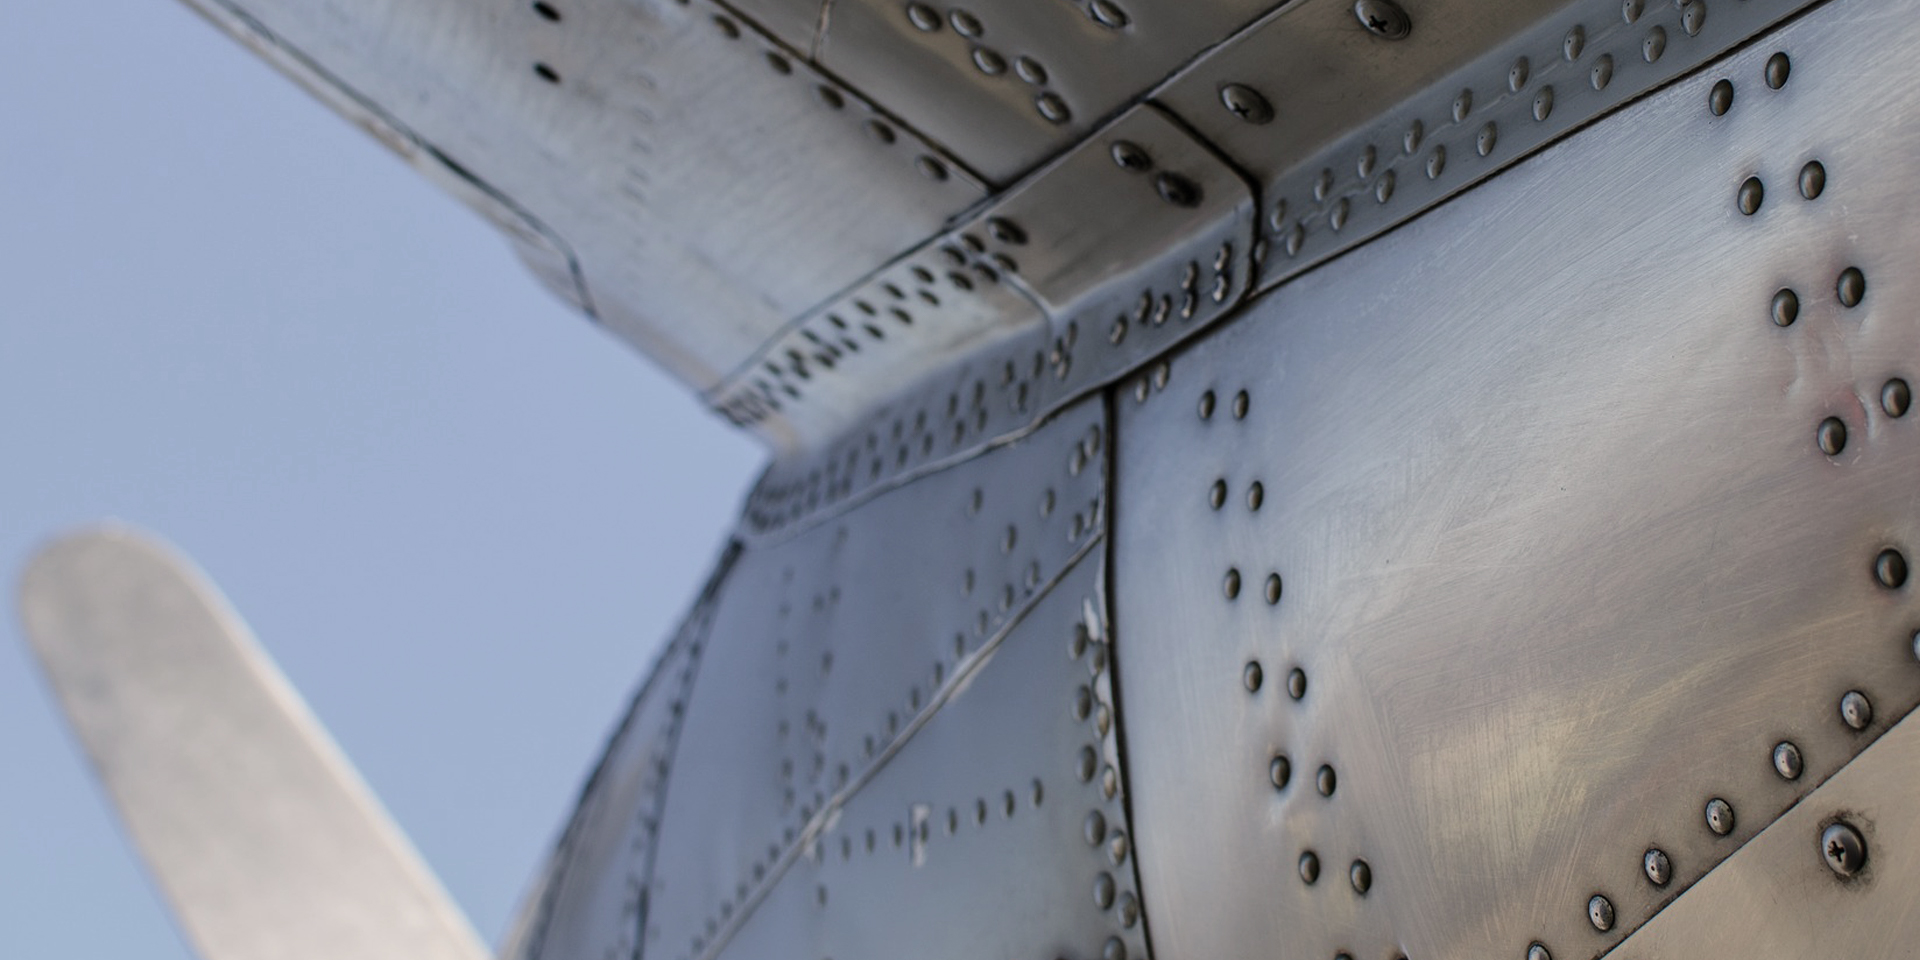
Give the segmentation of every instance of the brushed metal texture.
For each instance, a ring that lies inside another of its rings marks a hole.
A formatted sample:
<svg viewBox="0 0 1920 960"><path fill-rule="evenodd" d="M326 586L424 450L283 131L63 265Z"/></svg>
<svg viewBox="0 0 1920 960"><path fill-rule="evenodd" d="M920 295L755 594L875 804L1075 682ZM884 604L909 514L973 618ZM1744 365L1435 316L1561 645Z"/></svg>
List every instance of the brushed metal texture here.
<svg viewBox="0 0 1920 960"><path fill-rule="evenodd" d="M711 955L726 960L805 956L871 960L899 957L1145 957L1144 921L1134 879L1124 791L1114 765L1111 696L1091 692L1113 673L1104 639L1103 560L1097 553L1084 558L975 663L946 702L841 805L738 933Z"/></svg>
<svg viewBox="0 0 1920 960"><path fill-rule="evenodd" d="M972 666L1102 534L1105 505L1104 471L1087 448L1104 449L1104 405L1095 400L1069 410L1022 440L868 501L834 521L745 548L721 593L663 808L644 947L654 958L709 956L884 759L962 685Z"/></svg>
<svg viewBox="0 0 1920 960"><path fill-rule="evenodd" d="M1273 0L1047 0L962 0L956 3L897 0L833 0L821 49L821 64L861 89L884 92L889 106L995 184L1006 185L1082 139L1182 65L1275 5Z"/></svg>
<svg viewBox="0 0 1920 960"><path fill-rule="evenodd" d="M804 322L715 402L732 417L791 445L752 493L744 524L750 533L772 532L842 508L864 495L973 454L1034 424L1201 329L1239 303L1250 284L1255 201L1244 179L1154 107L1131 112L949 233Z"/></svg>
<svg viewBox="0 0 1920 960"><path fill-rule="evenodd" d="M1136 835L1156 954L1186 956L1515 957L1537 942L1561 958L1602 954L1769 824L1920 700L1913 588L1885 556L1920 545L1920 435L1891 381L1911 381L1920 362L1920 285L1909 265L1920 219L1909 159L1920 131L1911 110L1920 82L1907 63L1920 26L1893 6L1835 0L1349 255L1288 283L1170 362L1164 388L1117 400L1113 605ZM1778 743L1796 743L1804 770L1792 781L1775 772ZM1668 855L1669 886L1649 883L1643 856L1653 847ZM1830 417L1844 426L1844 446L1826 453ZM1724 79L1738 91L1722 115L1713 92ZM1785 326L1774 304L1783 289L1797 299ZM1765 199L1747 215L1748 180L1761 183ZM1245 670L1256 661L1269 681L1250 692ZM1273 784L1276 756L1290 762L1284 788ZM1370 882L1360 890L1349 871L1364 860Z"/></svg>
<svg viewBox="0 0 1920 960"><path fill-rule="evenodd" d="M193 5L429 170L527 237L538 273L697 390L709 387L793 319L921 241L985 196L985 188L962 164L793 51L707 0L550 0L551 20L530 4L476 4L454 0L292 2L288 0L189 0Z"/></svg>
<svg viewBox="0 0 1920 960"><path fill-rule="evenodd" d="M1690 956L1807 956L1890 958L1909 956L1920 926L1913 893L1920 880L1920 797L1913 788L1915 772L1920 770L1920 725L1909 718L1891 729L1622 944L1620 955L1660 960ZM1852 876L1841 878L1824 863L1821 835L1834 823L1852 827L1865 839L1865 866Z"/></svg>
<svg viewBox="0 0 1920 960"><path fill-rule="evenodd" d="M1265 257L1260 288L1269 288L1386 231L1613 109L1682 76L1808 4L1808 0L1534 0L1489 4L1463 0L1405 3L1412 30L1404 39L1386 40L1365 30L1345 0L1309 0L1286 6L1243 32L1153 94L1260 182ZM1272 118L1253 124L1230 111L1223 93L1235 84L1271 99Z"/></svg>

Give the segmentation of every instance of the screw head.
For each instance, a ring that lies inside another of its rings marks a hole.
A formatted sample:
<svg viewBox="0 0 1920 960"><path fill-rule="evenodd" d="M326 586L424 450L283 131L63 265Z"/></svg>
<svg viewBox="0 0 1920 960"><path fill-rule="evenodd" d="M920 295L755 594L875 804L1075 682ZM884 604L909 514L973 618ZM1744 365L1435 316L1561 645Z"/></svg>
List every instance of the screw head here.
<svg viewBox="0 0 1920 960"><path fill-rule="evenodd" d="M1202 194L1201 187L1189 178L1176 173L1162 172L1154 178L1155 188L1163 200L1175 206L1184 207L1196 207L1201 202Z"/></svg>
<svg viewBox="0 0 1920 960"><path fill-rule="evenodd" d="M1391 0L1357 0L1353 8L1357 20L1373 35L1389 40L1403 39L1411 33L1411 20L1405 10Z"/></svg>
<svg viewBox="0 0 1920 960"><path fill-rule="evenodd" d="M1874 567L1875 577L1881 585L1890 589L1897 589L1905 584L1908 574L1908 567L1903 555L1896 549L1889 548L1882 551L1876 558Z"/></svg>
<svg viewBox="0 0 1920 960"><path fill-rule="evenodd" d="M1615 911L1613 905L1605 896L1596 894L1589 899L1588 906L1588 919L1595 929L1601 932L1608 932L1615 923Z"/></svg>
<svg viewBox="0 0 1920 960"><path fill-rule="evenodd" d="M1649 848L1643 856L1643 869L1648 880L1656 886L1665 887L1671 880L1672 876L1670 859L1665 852L1656 848Z"/></svg>
<svg viewBox="0 0 1920 960"><path fill-rule="evenodd" d="M1843 878L1852 877L1864 867L1867 857L1867 847L1863 836L1852 826L1844 822L1836 822L1824 828L1820 840L1822 856L1828 867L1838 876Z"/></svg>
<svg viewBox="0 0 1920 960"><path fill-rule="evenodd" d="M1243 121L1255 125L1266 124L1274 118L1274 111L1269 101L1255 89L1243 84L1232 83L1221 86L1219 93L1221 101L1228 112Z"/></svg>
<svg viewBox="0 0 1920 960"><path fill-rule="evenodd" d="M1105 819L1102 813L1096 810L1089 813L1084 822L1083 829L1085 838L1090 846L1098 846L1103 843L1106 837L1107 827Z"/></svg>
<svg viewBox="0 0 1920 960"><path fill-rule="evenodd" d="M1705 818L1710 830L1717 835L1724 836L1731 832L1735 824L1734 812L1730 804L1722 798L1713 798L1705 807Z"/></svg>
<svg viewBox="0 0 1920 960"><path fill-rule="evenodd" d="M1804 767L1802 755L1796 745L1789 741L1783 741L1776 745L1772 753L1772 762L1777 774L1785 780L1797 780L1802 774Z"/></svg>
<svg viewBox="0 0 1920 960"><path fill-rule="evenodd" d="M1843 720L1848 727L1856 731L1864 730L1872 721L1873 711L1869 699L1862 693L1856 690L1845 694L1840 703L1840 713Z"/></svg>

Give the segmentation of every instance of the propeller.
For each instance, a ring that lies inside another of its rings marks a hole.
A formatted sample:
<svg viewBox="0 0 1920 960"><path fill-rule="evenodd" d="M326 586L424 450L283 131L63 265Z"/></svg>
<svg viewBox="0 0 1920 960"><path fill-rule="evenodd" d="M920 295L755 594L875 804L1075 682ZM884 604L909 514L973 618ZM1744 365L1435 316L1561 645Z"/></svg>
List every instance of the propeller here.
<svg viewBox="0 0 1920 960"><path fill-rule="evenodd" d="M309 709L214 586L185 557L148 535L122 526L100 526L65 535L39 550L22 576L19 607L29 641L130 834L187 937L204 960L481 960L491 953Z"/></svg>

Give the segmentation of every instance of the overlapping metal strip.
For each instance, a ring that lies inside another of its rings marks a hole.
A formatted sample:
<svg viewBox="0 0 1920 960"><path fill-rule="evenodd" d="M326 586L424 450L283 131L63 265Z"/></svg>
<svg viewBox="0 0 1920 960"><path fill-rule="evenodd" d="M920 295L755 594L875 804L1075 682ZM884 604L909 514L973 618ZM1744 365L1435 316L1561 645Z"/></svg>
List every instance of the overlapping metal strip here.
<svg viewBox="0 0 1920 960"><path fill-rule="evenodd" d="M1900 105L1920 102L1920 82L1906 64L1920 31L1902 9L1861 0L1836 0L1346 257L1291 281L1170 363L1164 386L1119 400L1116 443L1114 610L1136 841L1158 956L1400 957L1590 957L1611 949L1774 821L1920 701L1910 560L1920 548L1920 442L1909 387L1920 370L1920 284L1906 264L1920 241L1920 200L1906 172L1920 129Z"/></svg>

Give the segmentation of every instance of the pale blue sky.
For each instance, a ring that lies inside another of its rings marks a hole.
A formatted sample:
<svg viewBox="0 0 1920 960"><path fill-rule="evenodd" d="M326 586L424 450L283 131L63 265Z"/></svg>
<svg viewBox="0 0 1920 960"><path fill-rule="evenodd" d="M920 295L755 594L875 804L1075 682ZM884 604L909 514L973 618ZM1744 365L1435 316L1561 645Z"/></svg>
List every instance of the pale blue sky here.
<svg viewBox="0 0 1920 960"><path fill-rule="evenodd" d="M11 584L31 545L72 524L110 515L160 531L192 554L220 583L490 941L497 938L624 700L704 577L762 454L642 359L542 291L483 222L173 0L17 4L0 36L0 385L0 568L7 583L0 649L0 925L14 957L188 957L121 836L19 641Z"/></svg>

